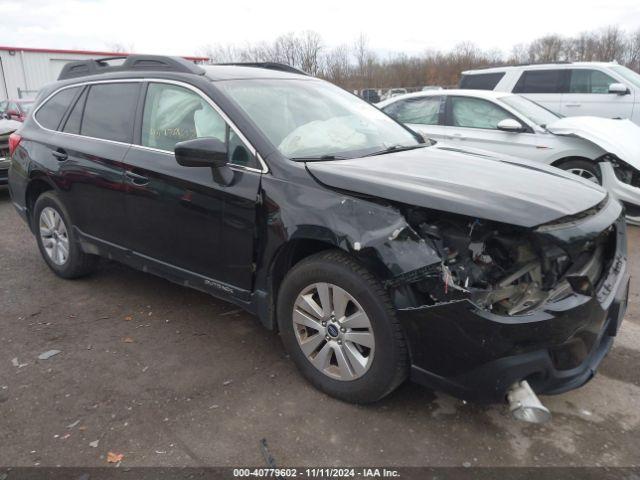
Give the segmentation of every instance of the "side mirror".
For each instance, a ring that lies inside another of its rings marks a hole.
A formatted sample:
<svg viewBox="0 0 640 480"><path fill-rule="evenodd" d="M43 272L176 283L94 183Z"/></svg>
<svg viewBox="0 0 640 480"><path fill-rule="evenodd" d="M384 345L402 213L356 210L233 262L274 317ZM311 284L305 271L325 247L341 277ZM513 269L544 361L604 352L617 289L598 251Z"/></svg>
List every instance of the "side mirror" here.
<svg viewBox="0 0 640 480"><path fill-rule="evenodd" d="M227 149L225 144L216 138L203 137L176 143L174 150L177 163L186 167L202 167L219 168L227 165Z"/></svg>
<svg viewBox="0 0 640 480"><path fill-rule="evenodd" d="M620 83L613 83L609 85L609 90L608 90L610 94L625 95L630 94L630 90L624 84Z"/></svg>
<svg viewBox="0 0 640 480"><path fill-rule="evenodd" d="M175 145L174 151L177 163L186 167L207 167L211 168L214 181L219 184L224 186L228 186L232 184L235 176L234 171L227 166L228 161L226 144L215 138L205 137L180 142Z"/></svg>
<svg viewBox="0 0 640 480"><path fill-rule="evenodd" d="M516 133L524 132L525 128L521 123L514 119L508 118L501 121L497 124L497 129L504 131Z"/></svg>

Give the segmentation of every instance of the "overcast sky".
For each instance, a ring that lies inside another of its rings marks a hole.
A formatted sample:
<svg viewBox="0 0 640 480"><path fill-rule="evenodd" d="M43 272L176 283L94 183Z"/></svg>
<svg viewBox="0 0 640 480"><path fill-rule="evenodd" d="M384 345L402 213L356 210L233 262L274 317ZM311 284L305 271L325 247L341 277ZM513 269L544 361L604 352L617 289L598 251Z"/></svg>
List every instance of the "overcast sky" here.
<svg viewBox="0 0 640 480"><path fill-rule="evenodd" d="M239 0L0 0L0 45L8 46L103 50L117 42L140 53L190 55L202 53L203 46L221 43L245 44L249 42L268 41L283 33L314 30L321 34L327 46L350 44L360 32L367 34L371 47L381 52L419 53L427 49L448 49L460 42L469 40L486 49L498 48L508 53L514 44L525 42L548 33L558 33L569 36L584 31L615 25L627 30L640 30L640 0L538 0L534 2L445 0L433 1L423 0L399 2L358 2L346 0L263 0L259 1Z"/></svg>

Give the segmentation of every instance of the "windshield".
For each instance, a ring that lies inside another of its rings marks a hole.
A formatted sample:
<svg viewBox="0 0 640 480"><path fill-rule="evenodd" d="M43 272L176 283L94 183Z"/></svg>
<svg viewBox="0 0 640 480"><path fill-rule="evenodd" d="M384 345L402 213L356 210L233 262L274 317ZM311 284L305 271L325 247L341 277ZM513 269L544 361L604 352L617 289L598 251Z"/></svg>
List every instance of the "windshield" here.
<svg viewBox="0 0 640 480"><path fill-rule="evenodd" d="M395 146L412 146L419 145L417 138L410 132L367 102L327 82L312 80L263 80L224 81L216 83L244 111L262 132L284 156L294 159L317 158L323 157L352 158Z"/></svg>
<svg viewBox="0 0 640 480"><path fill-rule="evenodd" d="M526 98L515 95L508 95L500 98L500 101L512 108L516 111L536 124L545 127L551 123L552 123L562 117L556 114L536 103Z"/></svg>
<svg viewBox="0 0 640 480"><path fill-rule="evenodd" d="M637 73L625 67L621 66L615 66L610 68L611 69L633 85L638 88L640 88L640 75Z"/></svg>

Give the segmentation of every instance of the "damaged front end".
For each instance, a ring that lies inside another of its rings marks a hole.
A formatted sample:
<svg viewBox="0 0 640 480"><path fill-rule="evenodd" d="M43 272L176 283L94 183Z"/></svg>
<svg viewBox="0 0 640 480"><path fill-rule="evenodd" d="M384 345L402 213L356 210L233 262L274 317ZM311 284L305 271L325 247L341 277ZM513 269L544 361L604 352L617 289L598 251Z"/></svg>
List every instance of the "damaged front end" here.
<svg viewBox="0 0 640 480"><path fill-rule="evenodd" d="M627 295L626 246L624 219L618 202L607 198L588 211L534 228L525 228L480 219L441 213L423 208L406 207L403 213L409 225L440 257L441 261L388 282L409 342L412 356L412 376L417 381L469 399L496 401L503 400L510 385L527 380L538 393L558 393L581 385L591 378L597 365L607 352L624 313Z"/></svg>
<svg viewBox="0 0 640 480"><path fill-rule="evenodd" d="M439 255L442 261L423 272L423 279L411 286L425 303L433 305L444 302L465 298L484 310L501 315L517 315L531 311L550 301L556 300L571 293L574 287L586 292L591 292L602 272L607 239L613 227L608 228L593 239L580 239L569 244L554 241L552 237L542 234L543 230L534 230L460 216L446 215L424 209L412 208L405 212L408 223ZM596 211L605 204L606 200L592 210Z"/></svg>

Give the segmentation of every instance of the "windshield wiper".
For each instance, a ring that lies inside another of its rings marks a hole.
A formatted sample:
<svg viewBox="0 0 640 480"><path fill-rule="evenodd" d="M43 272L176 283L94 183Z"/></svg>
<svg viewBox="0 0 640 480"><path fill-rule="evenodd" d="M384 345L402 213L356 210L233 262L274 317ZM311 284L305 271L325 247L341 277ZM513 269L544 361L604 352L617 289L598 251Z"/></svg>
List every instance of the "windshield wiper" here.
<svg viewBox="0 0 640 480"><path fill-rule="evenodd" d="M373 152L366 155L364 157L372 156L381 155L389 153L402 151L411 150L419 148L424 148L430 145L426 144L407 145L395 144L378 151Z"/></svg>
<svg viewBox="0 0 640 480"><path fill-rule="evenodd" d="M339 160L345 160L349 158L347 157L335 155L322 155L320 156L297 157L290 158L292 159L290 160L299 161L318 161Z"/></svg>

